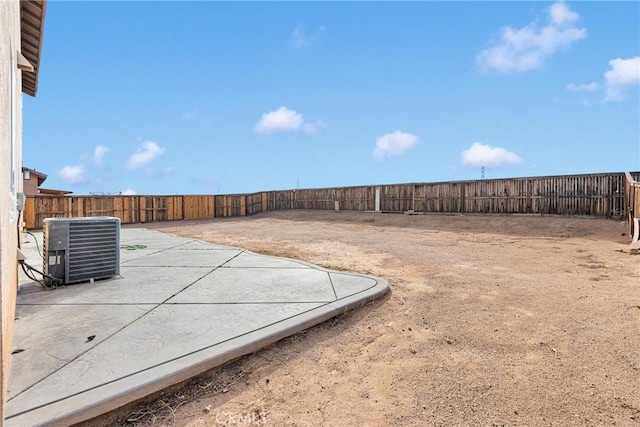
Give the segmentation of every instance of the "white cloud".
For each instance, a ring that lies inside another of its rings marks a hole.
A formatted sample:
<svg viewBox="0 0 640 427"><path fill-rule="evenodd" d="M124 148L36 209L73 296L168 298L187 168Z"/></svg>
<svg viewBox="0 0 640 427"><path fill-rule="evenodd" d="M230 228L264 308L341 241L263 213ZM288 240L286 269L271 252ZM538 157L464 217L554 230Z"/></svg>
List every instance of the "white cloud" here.
<svg viewBox="0 0 640 427"><path fill-rule="evenodd" d="M579 14L570 10L563 1L559 1L550 6L549 11L550 18L552 23L557 26L560 27L566 24L571 24L575 22L580 18Z"/></svg>
<svg viewBox="0 0 640 427"><path fill-rule="evenodd" d="M80 165L72 165L74 166L67 165L58 172L58 176L65 182L69 184L78 184L86 181L85 171L84 166Z"/></svg>
<svg viewBox="0 0 640 427"><path fill-rule="evenodd" d="M163 154L165 150L164 148L159 146L153 141L148 141L144 140L141 147L129 158L127 166L128 169L136 169L152 161Z"/></svg>
<svg viewBox="0 0 640 427"><path fill-rule="evenodd" d="M383 161L386 157L400 155L402 154L417 144L418 140L416 136L399 131L383 135L376 140L376 146L373 152L373 157L379 161Z"/></svg>
<svg viewBox="0 0 640 427"><path fill-rule="evenodd" d="M305 122L302 114L283 106L276 110L263 114L254 128L255 133L268 134L276 132L301 131L308 135L317 135L323 130L327 128L327 124L321 120L317 120L313 122Z"/></svg>
<svg viewBox="0 0 640 427"><path fill-rule="evenodd" d="M610 69L604 73L605 83L605 93L604 102L624 100L625 96L625 91L630 88L640 83L640 56L626 59L618 58L609 61Z"/></svg>
<svg viewBox="0 0 640 427"><path fill-rule="evenodd" d="M588 84L579 84L569 83L566 87L567 90L576 92L581 91L587 92L590 93L600 89L601 85L596 82L592 82Z"/></svg>
<svg viewBox="0 0 640 427"><path fill-rule="evenodd" d="M574 43L587 37L587 30L576 26L576 21L581 17L578 13L571 11L563 1L558 1L548 8L548 24L541 27L534 22L522 28L503 27L501 41L496 45L479 53L476 58L477 63L484 69L494 69L502 73L515 72L522 72L542 68L545 60L559 50L568 48Z"/></svg>
<svg viewBox="0 0 640 427"><path fill-rule="evenodd" d="M304 123L302 126L302 130L305 134L310 135L315 135L319 134L322 130L326 129L327 125L323 122L320 120L316 120L315 122L311 123Z"/></svg>
<svg viewBox="0 0 640 427"><path fill-rule="evenodd" d="M121 195L136 195L137 193L136 191L130 188L127 189L120 192Z"/></svg>
<svg viewBox="0 0 640 427"><path fill-rule="evenodd" d="M523 159L516 154L500 147L492 147L489 145L476 142L471 145L471 147L463 151L461 155L463 164L474 167L485 167L490 168L497 167L503 164L519 164L523 162Z"/></svg>
<svg viewBox="0 0 640 427"><path fill-rule="evenodd" d="M572 91L579 91L591 93L604 88L604 95L601 102L621 101L625 99L627 91L640 83L640 56L630 58L619 58L613 59L608 62L610 69L604 73L604 79L603 83L593 82L586 84L578 84L570 83L566 85L566 89ZM587 106L592 102L583 99L582 103Z"/></svg>
<svg viewBox="0 0 640 427"><path fill-rule="evenodd" d="M293 31L290 37L289 42L289 46L294 49L301 49L309 46L318 41L326 30L325 26L320 26L314 33L310 35L306 34L303 25L298 25Z"/></svg>
<svg viewBox="0 0 640 427"><path fill-rule="evenodd" d="M276 110L263 114L261 118L255 127L255 132L260 133L267 134L280 131L294 131L299 129L303 123L303 116L299 113L282 106Z"/></svg>
<svg viewBox="0 0 640 427"><path fill-rule="evenodd" d="M103 164L104 160L104 156L111 150L109 148L104 146L99 145L95 147L93 155L93 160L95 164L99 165Z"/></svg>

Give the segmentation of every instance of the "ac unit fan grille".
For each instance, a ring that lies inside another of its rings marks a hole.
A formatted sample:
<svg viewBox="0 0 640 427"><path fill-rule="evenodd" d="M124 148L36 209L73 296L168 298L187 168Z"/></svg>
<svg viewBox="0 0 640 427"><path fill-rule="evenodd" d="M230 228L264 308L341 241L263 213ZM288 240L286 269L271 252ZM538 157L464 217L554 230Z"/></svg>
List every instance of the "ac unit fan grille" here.
<svg viewBox="0 0 640 427"><path fill-rule="evenodd" d="M114 222L78 221L69 223L68 274L68 282L77 282L114 276L114 267L117 263L119 248L114 246L118 240L118 224Z"/></svg>

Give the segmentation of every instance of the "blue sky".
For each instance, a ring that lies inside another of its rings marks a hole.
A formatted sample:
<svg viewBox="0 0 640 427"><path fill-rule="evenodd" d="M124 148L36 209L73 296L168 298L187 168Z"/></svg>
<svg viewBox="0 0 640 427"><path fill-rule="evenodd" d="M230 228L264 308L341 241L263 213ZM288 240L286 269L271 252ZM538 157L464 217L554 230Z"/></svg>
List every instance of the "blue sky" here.
<svg viewBox="0 0 640 427"><path fill-rule="evenodd" d="M640 2L235 2L48 2L38 96L24 102L24 164L49 175L44 187L69 190L75 193L177 194L246 193L265 190L477 179L484 165L486 178L640 170Z"/></svg>

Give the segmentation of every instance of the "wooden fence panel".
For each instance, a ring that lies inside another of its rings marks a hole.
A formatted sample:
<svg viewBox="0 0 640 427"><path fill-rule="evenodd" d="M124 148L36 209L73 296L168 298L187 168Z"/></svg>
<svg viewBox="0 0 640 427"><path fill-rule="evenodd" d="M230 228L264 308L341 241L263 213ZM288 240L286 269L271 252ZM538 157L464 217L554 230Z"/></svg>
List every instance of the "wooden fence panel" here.
<svg viewBox="0 0 640 427"><path fill-rule="evenodd" d="M215 217L227 217L246 216L246 202L245 195L217 195L215 198Z"/></svg>
<svg viewBox="0 0 640 427"><path fill-rule="evenodd" d="M184 210L183 212L184 207L183 205L184 201L182 196L167 196L166 199L166 207L167 211L166 212L167 220L171 221L176 220L180 220L184 218Z"/></svg>
<svg viewBox="0 0 640 427"><path fill-rule="evenodd" d="M36 226L38 228L42 228L44 218L69 217L78 216L74 208L74 201L72 198L61 196L42 196L35 199L34 207L35 211L35 215L29 214L25 217L34 217Z"/></svg>
<svg viewBox="0 0 640 427"><path fill-rule="evenodd" d="M462 212L464 199L463 196L463 183L453 183L431 184L415 184L414 189L412 205L412 209L417 212L430 213L453 213Z"/></svg>
<svg viewBox="0 0 640 427"><path fill-rule="evenodd" d="M304 190L293 190L291 195L292 197L293 209L320 209L320 206L327 197L326 194L336 190L332 189L306 189Z"/></svg>
<svg viewBox="0 0 640 427"><path fill-rule="evenodd" d="M286 210L293 209L293 191L273 191L268 193L268 210L272 211L279 210Z"/></svg>
<svg viewBox="0 0 640 427"><path fill-rule="evenodd" d="M414 185L386 185L381 187L381 210L384 212L404 212L412 210Z"/></svg>
<svg viewBox="0 0 640 427"><path fill-rule="evenodd" d="M263 211L263 193L253 193L255 194L246 195L246 215L253 215L259 213Z"/></svg>
<svg viewBox="0 0 640 427"><path fill-rule="evenodd" d="M375 186L367 186L365 187L348 187L343 189L342 197L343 197L340 209L350 211L375 211Z"/></svg>
<svg viewBox="0 0 640 427"><path fill-rule="evenodd" d="M91 196L83 198L84 204L84 209L82 209L82 216L94 217L99 216L114 216L115 212L114 203L114 197L108 196Z"/></svg>
<svg viewBox="0 0 640 427"><path fill-rule="evenodd" d="M141 222L139 220L139 198L136 196L118 196L114 198L114 216L120 218L122 224L128 224Z"/></svg>
<svg viewBox="0 0 640 427"><path fill-rule="evenodd" d="M292 190L291 195L291 207L288 209L315 209L315 203L321 203L321 198L316 192L316 190L310 189L308 190Z"/></svg>
<svg viewBox="0 0 640 427"><path fill-rule="evenodd" d="M324 189L316 189L294 190L292 193L294 209L325 210L333 210L335 206L335 202L338 201L341 206L344 200L343 189L341 188L326 188Z"/></svg>
<svg viewBox="0 0 640 427"><path fill-rule="evenodd" d="M28 197L25 204L25 209L23 213L23 221L27 229L41 228L43 225L37 226L36 217L36 209L35 207L36 203L36 199L33 197Z"/></svg>
<svg viewBox="0 0 640 427"><path fill-rule="evenodd" d="M157 196L151 196L147 198L151 200L151 208L147 203L147 207L151 212L151 222L166 221L168 220L168 209L167 205L168 199L167 197Z"/></svg>
<svg viewBox="0 0 640 427"><path fill-rule="evenodd" d="M168 200L172 196L139 196L139 219L141 223L150 222L165 221L169 220L168 206L169 204Z"/></svg>
<svg viewBox="0 0 640 427"><path fill-rule="evenodd" d="M207 195L191 195L189 196L183 196L183 219L187 219L191 220L196 219L203 219L214 218L215 214L215 197Z"/></svg>
<svg viewBox="0 0 640 427"><path fill-rule="evenodd" d="M139 219L140 223L144 223L148 221L147 202L147 198L142 196L138 198Z"/></svg>
<svg viewBox="0 0 640 427"><path fill-rule="evenodd" d="M220 195L216 195L215 198L215 217L226 217L227 210L226 203L227 196Z"/></svg>
<svg viewBox="0 0 640 427"><path fill-rule="evenodd" d="M232 201L232 208L231 212L229 216L235 217L240 216L246 216L246 199L244 195L233 195L235 196L230 196Z"/></svg>
<svg viewBox="0 0 640 427"><path fill-rule="evenodd" d="M628 230L628 234L633 237L635 230L634 218L640 218L640 173L626 173L624 179L624 189L626 213L626 218Z"/></svg>

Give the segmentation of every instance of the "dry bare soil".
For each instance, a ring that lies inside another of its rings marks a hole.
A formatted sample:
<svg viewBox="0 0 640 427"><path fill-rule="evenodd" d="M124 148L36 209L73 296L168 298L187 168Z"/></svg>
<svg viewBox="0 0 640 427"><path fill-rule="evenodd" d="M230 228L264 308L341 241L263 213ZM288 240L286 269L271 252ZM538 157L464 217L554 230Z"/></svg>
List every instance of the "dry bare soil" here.
<svg viewBox="0 0 640 427"><path fill-rule="evenodd" d="M615 220L527 216L439 216L295 211L268 213L246 218L151 224L147 227L216 243L242 247L252 251L299 259L330 268L373 274L388 279L392 291L386 297L296 335L195 380L147 404L131 408L119 423L197 427L223 425L313 426L541 426L640 425L640 257L625 254L629 241L624 223Z"/></svg>

